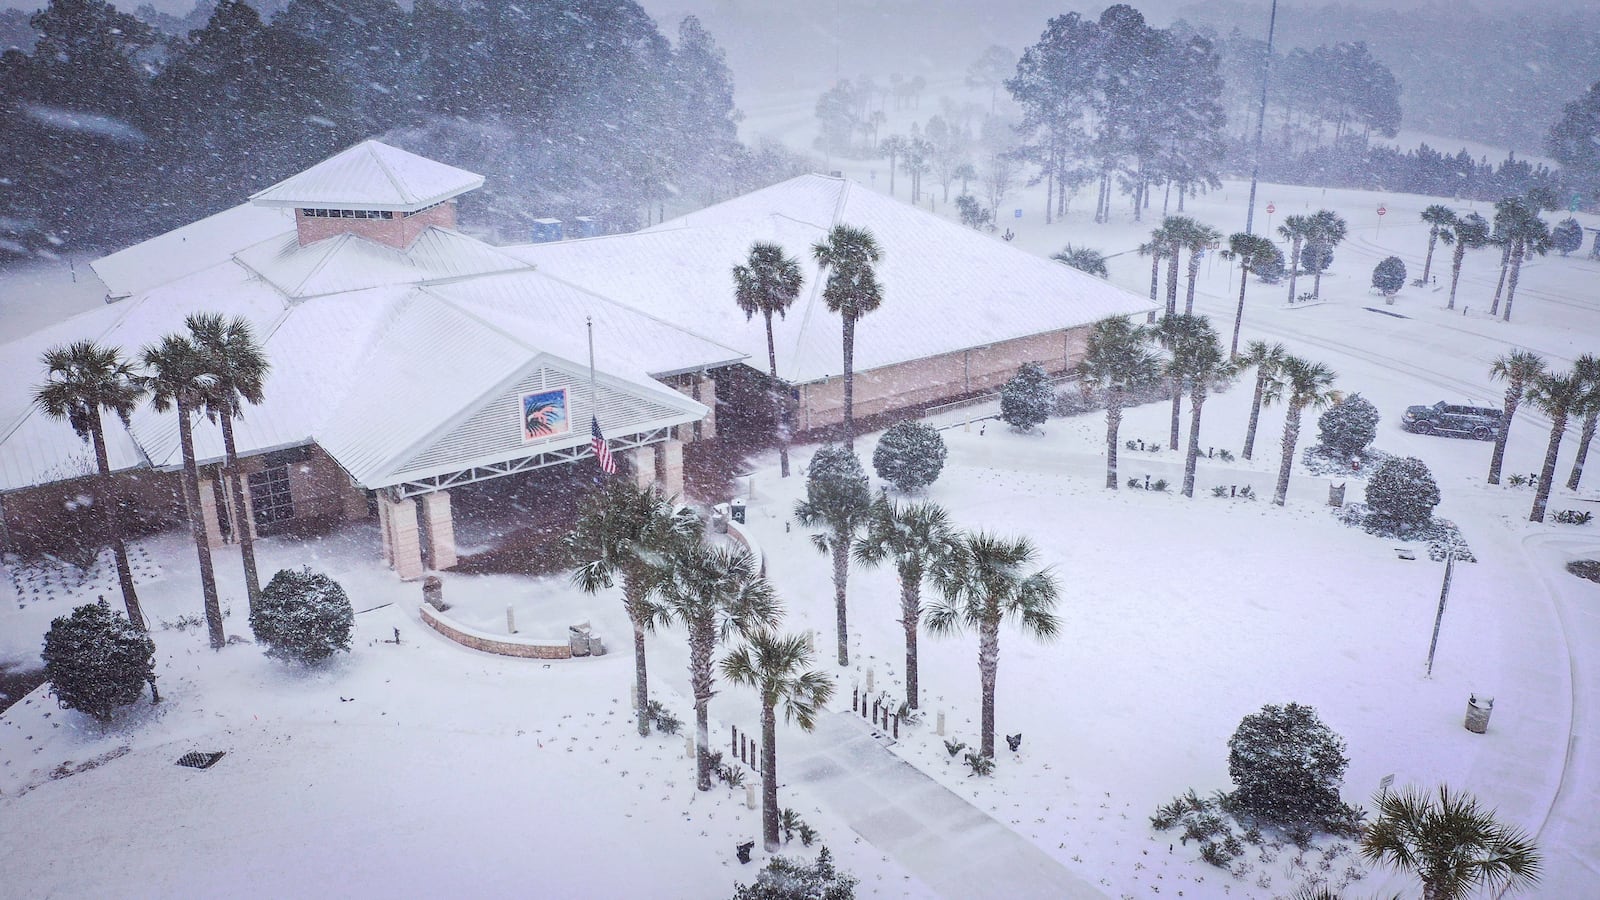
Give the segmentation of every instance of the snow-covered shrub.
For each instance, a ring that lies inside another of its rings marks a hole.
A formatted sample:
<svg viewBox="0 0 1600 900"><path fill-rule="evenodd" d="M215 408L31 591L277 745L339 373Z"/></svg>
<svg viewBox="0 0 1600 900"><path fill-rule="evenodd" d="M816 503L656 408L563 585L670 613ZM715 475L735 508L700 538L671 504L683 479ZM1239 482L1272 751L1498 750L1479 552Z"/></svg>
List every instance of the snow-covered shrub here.
<svg viewBox="0 0 1600 900"><path fill-rule="evenodd" d="M306 567L298 571L281 569L263 589L250 615L250 624L257 641L265 646L267 654L281 659L306 663L319 662L340 651L348 652L354 614L352 606L343 588L329 577Z"/></svg>
<svg viewBox="0 0 1600 900"><path fill-rule="evenodd" d="M105 599L78 607L70 615L54 619L46 635L42 656L50 689L61 708L81 711L103 723L109 722L116 708L132 703L140 697L144 685L154 678L154 644L145 632L138 629L121 613L112 611Z"/></svg>
<svg viewBox="0 0 1600 900"><path fill-rule="evenodd" d="M1301 256L1302 271L1314 274L1326 271L1333 261L1333 249L1331 245L1319 242L1310 242L1303 248Z"/></svg>
<svg viewBox="0 0 1600 900"><path fill-rule="evenodd" d="M1350 456L1360 455L1375 439L1377 425L1381 417L1376 407L1357 392L1324 411L1318 421L1322 446Z"/></svg>
<svg viewBox="0 0 1600 900"><path fill-rule="evenodd" d="M871 502L871 493L867 477L859 459L851 450L841 445L828 444L818 449L807 468L806 503L825 514L831 510L866 508Z"/></svg>
<svg viewBox="0 0 1600 900"><path fill-rule="evenodd" d="M1256 714L1245 717L1229 741L1229 774L1237 789L1227 796L1228 810L1287 828L1308 827L1325 830L1343 814L1339 790L1348 761L1344 754L1345 742L1319 720L1313 708L1295 703L1265 706Z"/></svg>
<svg viewBox="0 0 1600 900"><path fill-rule="evenodd" d="M1262 283L1273 284L1280 282L1286 273L1286 262L1282 251L1275 246L1271 246L1272 253L1257 262L1252 269Z"/></svg>
<svg viewBox="0 0 1600 900"><path fill-rule="evenodd" d="M1571 252L1581 248L1584 234L1581 224L1575 219L1570 217L1561 221L1551 232L1551 244L1562 256L1566 256Z"/></svg>
<svg viewBox="0 0 1600 900"><path fill-rule="evenodd" d="M878 476L894 484L898 490L909 492L919 490L933 483L940 475L947 456L947 447L936 429L920 423L907 421L892 426L883 435L873 453L872 462Z"/></svg>
<svg viewBox="0 0 1600 900"><path fill-rule="evenodd" d="M1027 431L1046 420L1055 407L1055 390L1043 368L1033 363L1025 363L1019 369L1017 375L1005 384L1001 392L1001 419L1018 430Z"/></svg>
<svg viewBox="0 0 1600 900"><path fill-rule="evenodd" d="M1373 271L1372 280L1372 286L1378 289L1386 298L1391 297L1403 287L1406 281L1407 271L1404 263L1399 257L1391 256L1379 262Z"/></svg>
<svg viewBox="0 0 1600 900"><path fill-rule="evenodd" d="M814 862L809 865L793 861L781 856L773 858L759 874L754 885L737 885L733 900L853 900L857 878L835 869L829 849L823 845Z"/></svg>
<svg viewBox="0 0 1600 900"><path fill-rule="evenodd" d="M657 731L665 734L674 735L678 733L683 723L657 700L649 700L647 706L647 714Z"/></svg>
<svg viewBox="0 0 1600 900"><path fill-rule="evenodd" d="M993 217L992 212L984 207L976 198L969 194L961 194L954 200L962 224L978 229L989 223Z"/></svg>
<svg viewBox="0 0 1600 900"><path fill-rule="evenodd" d="M985 777L991 775L994 770L994 760L977 752L970 751L965 754L964 760L970 771L970 776Z"/></svg>
<svg viewBox="0 0 1600 900"><path fill-rule="evenodd" d="M1393 457L1383 463L1368 482L1365 492L1366 501L1374 515L1396 525L1412 527L1427 525L1432 519L1433 510L1440 500L1440 492L1426 465L1419 459L1412 457Z"/></svg>
<svg viewBox="0 0 1600 900"><path fill-rule="evenodd" d="M1588 511L1582 511L1567 509L1556 513L1553 518L1556 523L1562 524L1585 525L1593 520L1593 513Z"/></svg>

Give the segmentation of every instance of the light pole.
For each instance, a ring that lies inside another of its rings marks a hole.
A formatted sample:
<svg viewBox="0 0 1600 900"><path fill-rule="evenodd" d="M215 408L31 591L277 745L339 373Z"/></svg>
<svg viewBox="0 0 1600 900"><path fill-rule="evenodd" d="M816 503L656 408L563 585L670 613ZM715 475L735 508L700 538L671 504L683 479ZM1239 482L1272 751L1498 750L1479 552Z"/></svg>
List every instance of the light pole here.
<svg viewBox="0 0 1600 900"><path fill-rule="evenodd" d="M1444 577L1428 656L1426 677L1431 677L1435 654L1440 630L1452 579L1455 554L1453 546L1446 549Z"/></svg>
<svg viewBox="0 0 1600 900"><path fill-rule="evenodd" d="M1263 138L1268 83L1275 26L1276 0L1273 0L1269 20L1269 30L1265 57L1262 64L1263 68L1258 119L1258 128L1255 140L1254 155L1245 229L1245 234L1253 234L1253 213L1257 190L1257 183Z"/></svg>

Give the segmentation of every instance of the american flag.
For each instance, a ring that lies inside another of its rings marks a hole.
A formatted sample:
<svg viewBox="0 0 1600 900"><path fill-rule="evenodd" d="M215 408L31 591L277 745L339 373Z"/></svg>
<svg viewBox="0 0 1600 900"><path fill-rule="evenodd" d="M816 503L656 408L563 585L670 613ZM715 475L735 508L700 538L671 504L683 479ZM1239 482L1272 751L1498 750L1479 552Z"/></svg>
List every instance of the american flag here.
<svg viewBox="0 0 1600 900"><path fill-rule="evenodd" d="M607 474L615 474L617 470L616 464L613 456L602 433L596 417L591 416L591 443L595 457L601 469Z"/></svg>

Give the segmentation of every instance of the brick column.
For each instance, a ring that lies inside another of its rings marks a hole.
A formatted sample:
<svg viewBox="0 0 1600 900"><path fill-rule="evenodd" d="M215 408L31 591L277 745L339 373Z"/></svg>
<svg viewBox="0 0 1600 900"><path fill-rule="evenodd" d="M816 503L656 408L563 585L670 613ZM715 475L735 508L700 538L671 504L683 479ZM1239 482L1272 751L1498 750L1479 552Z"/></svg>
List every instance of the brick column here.
<svg viewBox="0 0 1600 900"><path fill-rule="evenodd" d="M415 499L408 498L398 501L380 498L380 508L386 507L388 526L385 530L385 557L402 580L410 581L422 577L424 570L421 552L421 537Z"/></svg>
<svg viewBox="0 0 1600 900"><path fill-rule="evenodd" d="M209 547L215 550L224 544L221 530L213 480L208 478L199 478L199 487L201 515Z"/></svg>
<svg viewBox="0 0 1600 900"><path fill-rule="evenodd" d="M658 479L664 492L670 495L682 495L684 490L683 463L683 442L675 438L653 445Z"/></svg>
<svg viewBox="0 0 1600 900"><path fill-rule="evenodd" d="M650 446L643 446L624 451L621 454L626 461L625 465L630 476L636 485L640 487L645 487L656 483L654 449Z"/></svg>
<svg viewBox="0 0 1600 900"><path fill-rule="evenodd" d="M708 407L708 412L702 421L700 437L704 439L715 438L717 433L716 416L717 412L716 403L716 382L713 378L696 376L701 386L695 398Z"/></svg>
<svg viewBox="0 0 1600 900"><path fill-rule="evenodd" d="M386 566L393 568L392 537L392 525L389 505L380 494L378 499L377 508L380 533L381 557Z"/></svg>
<svg viewBox="0 0 1600 900"><path fill-rule="evenodd" d="M448 491L441 490L422 495L420 499L423 523L427 531L428 558L424 561L430 570L444 570L455 567L457 560L450 495Z"/></svg>

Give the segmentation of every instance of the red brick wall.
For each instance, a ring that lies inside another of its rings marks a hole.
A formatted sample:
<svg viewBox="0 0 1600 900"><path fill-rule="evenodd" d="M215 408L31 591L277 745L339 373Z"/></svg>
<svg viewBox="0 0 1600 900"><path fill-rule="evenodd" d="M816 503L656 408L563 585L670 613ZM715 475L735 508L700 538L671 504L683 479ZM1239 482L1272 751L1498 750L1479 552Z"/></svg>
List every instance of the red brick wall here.
<svg viewBox="0 0 1600 900"><path fill-rule="evenodd" d="M367 219L306 217L298 207L295 212L299 244L303 246L344 233L356 234L374 241L401 249L407 248L425 228L431 225L452 229L456 227L455 201L452 200L410 217L403 217L397 212L394 219Z"/></svg>

